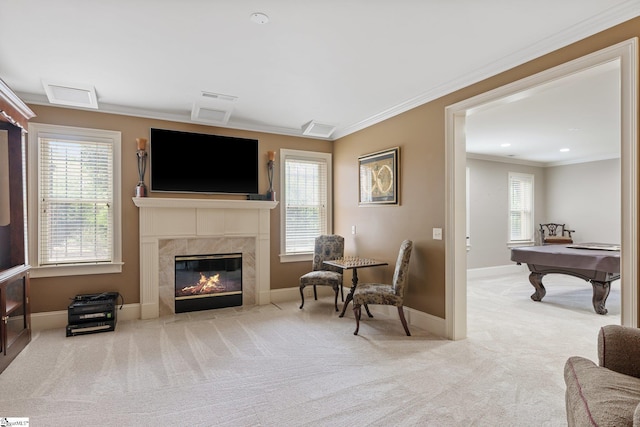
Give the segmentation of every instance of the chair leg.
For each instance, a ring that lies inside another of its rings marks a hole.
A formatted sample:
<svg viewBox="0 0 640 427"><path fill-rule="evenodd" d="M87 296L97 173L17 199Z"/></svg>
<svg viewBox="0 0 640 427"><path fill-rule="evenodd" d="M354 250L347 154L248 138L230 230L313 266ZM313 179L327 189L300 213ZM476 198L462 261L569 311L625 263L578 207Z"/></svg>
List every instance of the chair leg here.
<svg viewBox="0 0 640 427"><path fill-rule="evenodd" d="M358 303L358 305L354 304L353 308L354 314L354 316L356 320L356 328L354 332L354 335L358 335L359 329L359 325L361 314L361 307Z"/></svg>
<svg viewBox="0 0 640 427"><path fill-rule="evenodd" d="M405 331L407 336L411 336L404 314L402 306L397 306L400 319Z"/></svg>
<svg viewBox="0 0 640 427"><path fill-rule="evenodd" d="M299 308L302 309L304 305L304 296L303 287L300 287L299 290L300 290L301 300L301 304Z"/></svg>
<svg viewBox="0 0 640 427"><path fill-rule="evenodd" d="M314 296L314 300L317 300L317 294L316 285L313 285Z"/></svg>
<svg viewBox="0 0 640 427"><path fill-rule="evenodd" d="M372 318L374 317L371 313L367 304L364 304L365 309L367 313L368 317Z"/></svg>
<svg viewBox="0 0 640 427"><path fill-rule="evenodd" d="M338 293L339 291L337 287L335 289L335 299L334 303L336 312L338 312L339 311L337 303L338 299Z"/></svg>

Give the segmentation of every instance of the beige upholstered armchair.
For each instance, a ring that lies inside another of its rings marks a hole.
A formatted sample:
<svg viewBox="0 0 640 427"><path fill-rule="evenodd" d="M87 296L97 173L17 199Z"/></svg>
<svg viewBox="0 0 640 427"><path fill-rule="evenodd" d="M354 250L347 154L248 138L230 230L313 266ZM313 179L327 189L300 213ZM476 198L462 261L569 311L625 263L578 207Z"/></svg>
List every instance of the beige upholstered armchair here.
<svg viewBox="0 0 640 427"><path fill-rule="evenodd" d="M353 335L358 335L361 313L361 306L371 304L392 305L397 307L399 316L407 336L411 336L403 311L403 302L408 280L408 271L410 256L412 251L413 243L411 240L404 240L401 245L395 267L392 284L388 284L368 283L358 284L353 295L353 308L356 321L356 328Z"/></svg>
<svg viewBox="0 0 640 427"><path fill-rule="evenodd" d="M545 224L540 224L540 233L543 244L569 244L573 243L572 234L576 230L570 230L566 228L565 224L551 223Z"/></svg>
<svg viewBox="0 0 640 427"><path fill-rule="evenodd" d="M338 311L337 301L339 289L344 302L343 285L343 278L342 269L325 264L324 261L340 258L344 257L344 237L337 235L320 235L315 240L315 246L311 272L307 273L300 277L300 282L299 286L301 298L301 304L299 308L302 309L304 305L304 288L307 286L313 286L314 294L314 299L317 300L317 293L316 286L330 286L334 289L335 295L335 310Z"/></svg>
<svg viewBox="0 0 640 427"><path fill-rule="evenodd" d="M597 341L598 364L582 356L573 356L568 358L564 367L564 377L566 386L565 399L567 415L567 425L571 427L592 426L640 426L640 328L617 325L605 325L599 331Z"/></svg>

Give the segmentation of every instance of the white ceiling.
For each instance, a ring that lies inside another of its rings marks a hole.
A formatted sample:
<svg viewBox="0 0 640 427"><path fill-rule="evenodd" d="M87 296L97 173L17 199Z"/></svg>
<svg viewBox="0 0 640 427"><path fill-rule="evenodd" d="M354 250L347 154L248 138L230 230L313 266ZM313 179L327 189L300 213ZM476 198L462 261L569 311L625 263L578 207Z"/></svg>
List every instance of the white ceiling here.
<svg viewBox="0 0 640 427"><path fill-rule="evenodd" d="M511 162L521 162L542 166L549 166L617 158L620 156L621 130L621 89L619 61L612 61L519 93L484 106L469 113L466 118L465 127L468 155L478 158L503 158Z"/></svg>
<svg viewBox="0 0 640 427"><path fill-rule="evenodd" d="M73 87L86 86L95 88L99 111L187 122L191 122L194 107L231 110L226 127L289 135L302 135L303 126L311 120L337 127L327 140L331 141L639 15L640 0L546 0L530 1L480 0L404 0L323 0L207 0L117 0L97 2L82 0L0 0L0 77L29 104L49 104L42 81ZM551 122L564 136L537 135L532 143L539 146L550 139L554 149L570 140L567 128L578 128L573 134L610 140L610 123L600 128L593 126L602 113L585 113L574 122L560 123L555 119L569 115L575 108L569 105L526 129L529 135L549 130ZM477 113L469 122L478 138L469 140L469 148L484 151L481 133L495 126L488 123L510 106L498 106ZM532 119L533 111L524 112L525 104L509 103L514 108L492 140L517 139L512 133L521 116ZM574 100L584 107L586 91L560 87L562 100ZM231 96L236 100L221 101L202 96L202 91ZM253 23L249 16L258 11L269 16L267 24ZM539 105L531 99L528 108ZM588 99L593 107L601 103ZM601 102L610 106L611 98ZM540 162L554 161L539 157ZM488 124L479 123L482 116Z"/></svg>

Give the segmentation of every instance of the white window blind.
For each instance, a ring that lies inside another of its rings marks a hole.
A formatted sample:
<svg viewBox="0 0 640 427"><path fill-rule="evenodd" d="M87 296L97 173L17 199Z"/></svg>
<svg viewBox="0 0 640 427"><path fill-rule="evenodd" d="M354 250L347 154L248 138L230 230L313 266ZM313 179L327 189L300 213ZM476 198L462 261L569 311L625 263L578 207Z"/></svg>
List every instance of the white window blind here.
<svg viewBox="0 0 640 427"><path fill-rule="evenodd" d="M509 205L510 209L509 213L510 241L531 241L533 233L533 189L534 179L533 175L514 173L509 172Z"/></svg>
<svg viewBox="0 0 640 427"><path fill-rule="evenodd" d="M315 239L318 235L329 233L329 190L328 186L330 169L330 155L323 153L314 153L289 150L282 150L281 156L284 168L283 190L284 218L284 243L283 254L290 255L313 252Z"/></svg>
<svg viewBox="0 0 640 427"><path fill-rule="evenodd" d="M39 252L39 264L43 266L50 265L111 262L113 254L113 160L113 143L107 142L76 140L57 138L39 138Z"/></svg>

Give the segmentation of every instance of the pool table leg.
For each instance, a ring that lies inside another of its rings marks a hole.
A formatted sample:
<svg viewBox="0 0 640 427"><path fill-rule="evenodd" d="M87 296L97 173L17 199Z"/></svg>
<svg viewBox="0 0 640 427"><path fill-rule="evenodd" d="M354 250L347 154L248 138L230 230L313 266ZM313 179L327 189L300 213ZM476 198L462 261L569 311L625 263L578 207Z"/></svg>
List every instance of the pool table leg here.
<svg viewBox="0 0 640 427"><path fill-rule="evenodd" d="M531 295L531 299L535 301L541 301L546 294L546 290L542 282L542 278L546 275L542 273L538 273L532 272L529 276L529 280L535 289L535 293Z"/></svg>
<svg viewBox="0 0 640 427"><path fill-rule="evenodd" d="M597 313L602 315L607 314L608 311L605 307L606 300L610 292L610 282L594 281L592 279L591 283L593 288L593 296L592 301L594 309Z"/></svg>

